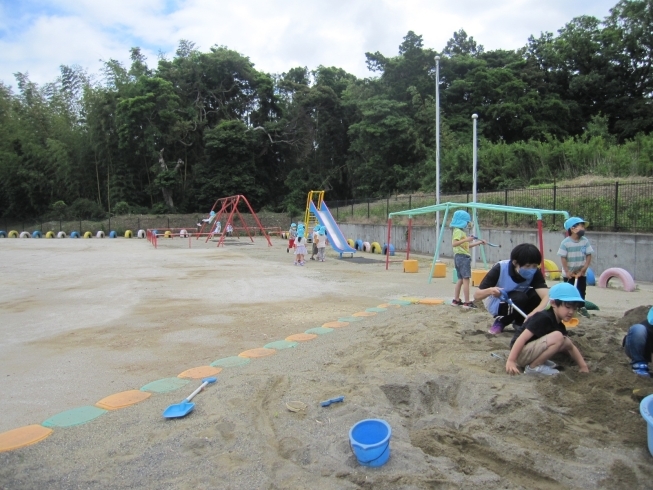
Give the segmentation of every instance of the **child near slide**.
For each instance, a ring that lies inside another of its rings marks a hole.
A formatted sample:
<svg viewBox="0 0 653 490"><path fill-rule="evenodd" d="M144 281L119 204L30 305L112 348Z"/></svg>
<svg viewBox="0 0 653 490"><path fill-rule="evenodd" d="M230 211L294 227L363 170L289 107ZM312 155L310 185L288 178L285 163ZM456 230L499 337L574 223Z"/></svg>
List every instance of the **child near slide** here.
<svg viewBox="0 0 653 490"><path fill-rule="evenodd" d="M465 232L464 229L471 225L471 216L465 210L459 210L454 213L450 226L453 230L452 235L452 242L454 257L454 263L458 278L455 288L454 298L451 305L460 305L467 308L477 308L470 300L470 293L469 284L471 276L471 257L469 249L485 243L483 240L475 241L474 237L468 237ZM461 287L463 289L464 303L460 298Z"/></svg>
<svg viewBox="0 0 653 490"><path fill-rule="evenodd" d="M583 374L589 372L588 366L580 352L568 336L563 321L569 321L577 310L583 306L585 302L581 297L579 291L571 284L562 282L552 287L549 292L550 304L550 309L538 312L517 329L511 343L511 350L506 363L506 373L511 374L520 374L520 368L524 368L524 374L556 375L560 372L555 369L556 365L549 358L560 352L566 352L576 363Z"/></svg>
<svg viewBox="0 0 653 490"><path fill-rule="evenodd" d="M565 221L564 226L569 235L561 243L557 255L561 257L563 282L568 282L576 286L583 300L586 296L586 273L591 263L592 255L594 251L589 241L585 236L585 229L588 223L579 217L571 217ZM589 317L587 310L584 306L580 312L583 316Z"/></svg>
<svg viewBox="0 0 653 490"><path fill-rule="evenodd" d="M317 223L314 227L312 234L312 251L311 255L310 260L315 260L315 255L317 255L318 254L317 243L319 233L320 225Z"/></svg>
<svg viewBox="0 0 653 490"><path fill-rule="evenodd" d="M294 255L295 253L295 260L294 265L304 266L304 256L307 252L305 243L305 239L302 235L298 235L295 239L295 245L294 243L295 250Z"/></svg>
<svg viewBox="0 0 653 490"><path fill-rule="evenodd" d="M289 251L289 249L294 247L295 241L296 236L297 238L297 226L295 223L291 223L290 228L288 234L288 241L287 254Z"/></svg>
<svg viewBox="0 0 653 490"><path fill-rule="evenodd" d="M326 239L326 228L321 225L318 231L317 240L318 259L321 263L325 261Z"/></svg>
<svg viewBox="0 0 653 490"><path fill-rule="evenodd" d="M636 323L630 327L627 334L621 342L626 354L631 359L631 367L634 373L640 376L649 378L651 375L649 369L649 365L653 351L653 308L650 308L647 315L646 319L642 319L640 323Z"/></svg>

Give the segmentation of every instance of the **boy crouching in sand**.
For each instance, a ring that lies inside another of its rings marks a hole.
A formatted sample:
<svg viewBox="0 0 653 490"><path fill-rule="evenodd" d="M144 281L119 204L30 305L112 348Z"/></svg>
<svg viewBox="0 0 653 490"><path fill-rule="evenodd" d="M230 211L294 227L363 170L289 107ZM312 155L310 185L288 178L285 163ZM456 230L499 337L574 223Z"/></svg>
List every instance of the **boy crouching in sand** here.
<svg viewBox="0 0 653 490"><path fill-rule="evenodd" d="M520 374L520 367L524 367L524 374L531 374L554 375L560 373L555 368L556 364L549 360L554 355L560 352L566 352L576 363L584 374L590 371L580 352L568 337L566 329L562 321L569 321L573 316L575 311L584 306L584 301L575 287L568 283L560 283L551 288L549 294L551 309L536 313L517 330L511 342L511 350L506 363L506 370L508 374Z"/></svg>

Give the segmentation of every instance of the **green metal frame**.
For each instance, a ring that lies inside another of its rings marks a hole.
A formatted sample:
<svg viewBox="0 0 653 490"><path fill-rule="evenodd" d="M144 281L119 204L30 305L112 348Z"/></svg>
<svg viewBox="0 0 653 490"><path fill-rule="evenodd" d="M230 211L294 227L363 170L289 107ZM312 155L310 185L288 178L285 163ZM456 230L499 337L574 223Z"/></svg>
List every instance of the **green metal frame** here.
<svg viewBox="0 0 653 490"><path fill-rule="evenodd" d="M388 218L388 243L390 243L390 230L392 217L397 216L407 216L411 220L413 216L423 214L434 213L440 211L445 211L440 230L438 243L435 252L428 280L428 283L431 283L434 268L438 258L444 230L448 215L450 209L465 208L469 208L473 210L473 220L476 232L475 236L481 238L480 230L477 218L477 209L508 213L532 215L536 217L538 221L538 232L540 243L540 248L543 249L542 226L542 217L545 215L561 215L566 219L570 218L568 211L557 211L533 208L490 204L478 203L463 203L447 202L441 204L397 212L389 213ZM484 266L487 270L487 262L484 249L481 247L481 254L484 264ZM389 255L387 255L386 262L386 269L388 265ZM543 260L545 255L541 249Z"/></svg>

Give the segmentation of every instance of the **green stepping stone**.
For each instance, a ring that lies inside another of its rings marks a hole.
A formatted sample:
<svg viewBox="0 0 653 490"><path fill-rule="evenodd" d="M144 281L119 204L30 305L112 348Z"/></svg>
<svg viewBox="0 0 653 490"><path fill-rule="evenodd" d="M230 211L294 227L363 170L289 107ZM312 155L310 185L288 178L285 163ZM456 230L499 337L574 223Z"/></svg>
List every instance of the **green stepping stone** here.
<svg viewBox="0 0 653 490"><path fill-rule="evenodd" d="M282 349L293 348L297 346L298 342L282 340L278 341L277 341L269 343L264 346L264 348L281 350Z"/></svg>
<svg viewBox="0 0 653 490"><path fill-rule="evenodd" d="M412 302L404 300L394 299L396 300L392 300L388 301L389 304L393 304L397 305L406 306L413 304Z"/></svg>
<svg viewBox="0 0 653 490"><path fill-rule="evenodd" d="M215 367L220 367L227 368L234 367L243 366L250 363L251 359L237 356L231 356L233 357L229 357L217 360L210 364L210 366Z"/></svg>
<svg viewBox="0 0 653 490"><path fill-rule="evenodd" d="M363 320L365 318L357 317L341 317L343 318L338 318L338 321L343 322L355 322Z"/></svg>
<svg viewBox="0 0 653 490"><path fill-rule="evenodd" d="M314 334L321 335L333 332L334 329L325 327L316 327L305 331L305 333L310 334Z"/></svg>
<svg viewBox="0 0 653 490"><path fill-rule="evenodd" d="M83 406L59 413L48 419L41 424L46 427L69 427L84 424L102 415L108 411L94 406Z"/></svg>
<svg viewBox="0 0 653 490"><path fill-rule="evenodd" d="M370 307L372 308L368 308L364 311L369 312L382 312L387 311L387 308L375 307Z"/></svg>
<svg viewBox="0 0 653 490"><path fill-rule="evenodd" d="M184 386L189 383L189 380L175 377L176 378L167 378L158 380L147 384L140 388L141 391L147 391L157 393L164 393L176 390Z"/></svg>

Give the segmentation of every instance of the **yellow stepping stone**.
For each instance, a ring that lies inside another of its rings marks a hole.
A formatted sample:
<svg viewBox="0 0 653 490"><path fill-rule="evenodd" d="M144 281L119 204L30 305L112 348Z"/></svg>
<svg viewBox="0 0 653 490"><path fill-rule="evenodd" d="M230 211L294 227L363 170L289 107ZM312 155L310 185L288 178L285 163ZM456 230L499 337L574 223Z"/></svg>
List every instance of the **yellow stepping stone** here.
<svg viewBox="0 0 653 490"><path fill-rule="evenodd" d="M444 300L443 299L433 298L424 298L419 300L420 305L421 304L432 305L437 305L444 304Z"/></svg>
<svg viewBox="0 0 653 490"><path fill-rule="evenodd" d="M218 374L222 371L222 368L210 366L201 366L189 369L181 373L176 377L181 378L200 379L206 377L214 376Z"/></svg>
<svg viewBox="0 0 653 490"><path fill-rule="evenodd" d="M335 321L331 322L328 322L322 325L322 327L327 328L340 328L345 327L349 325L349 322L346 322Z"/></svg>
<svg viewBox="0 0 653 490"><path fill-rule="evenodd" d="M377 313L373 312L361 311L363 312L358 312L353 314L352 316L357 317L366 317L375 316L376 314Z"/></svg>
<svg viewBox="0 0 653 490"><path fill-rule="evenodd" d="M290 336L285 339L287 341L298 341L300 342L313 340L313 339L317 338L317 335L315 334L298 333Z"/></svg>
<svg viewBox="0 0 653 490"><path fill-rule="evenodd" d="M266 357L272 355L276 353L276 349L260 348L253 349L247 350L239 354L239 357L250 358L259 358Z"/></svg>
<svg viewBox="0 0 653 490"><path fill-rule="evenodd" d="M415 304L415 303L419 303L422 298L414 297L401 297L400 300L407 301L408 301Z"/></svg>
<svg viewBox="0 0 653 490"><path fill-rule="evenodd" d="M4 452L9 451L37 443L52 434L53 430L39 425L35 424L33 425L25 426L2 433L0 433L0 452Z"/></svg>
<svg viewBox="0 0 653 490"><path fill-rule="evenodd" d="M377 306L380 308L399 308L402 306L400 305L386 303L384 303Z"/></svg>
<svg viewBox="0 0 653 490"><path fill-rule="evenodd" d="M143 401L151 396L151 393L138 390L129 390L127 391L117 393L104 398L95 404L98 407L107 410L117 410Z"/></svg>

